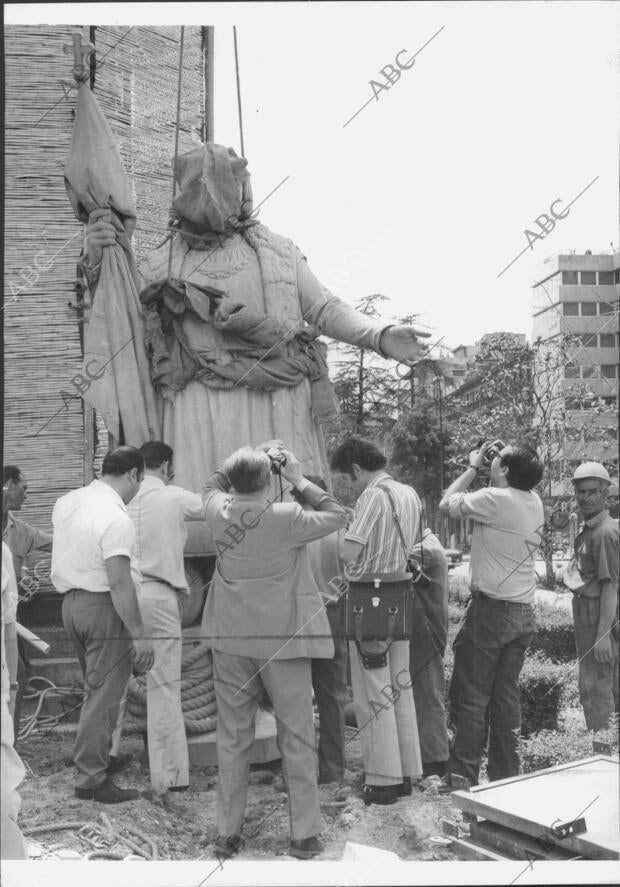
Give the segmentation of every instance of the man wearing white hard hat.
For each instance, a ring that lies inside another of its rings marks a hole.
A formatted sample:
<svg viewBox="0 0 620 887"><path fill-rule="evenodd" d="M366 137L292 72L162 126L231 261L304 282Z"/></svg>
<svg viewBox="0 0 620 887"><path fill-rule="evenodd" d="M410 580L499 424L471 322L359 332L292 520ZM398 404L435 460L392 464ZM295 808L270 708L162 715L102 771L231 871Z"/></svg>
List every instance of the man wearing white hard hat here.
<svg viewBox="0 0 620 887"><path fill-rule="evenodd" d="M619 568L618 547L619 537L618 520L610 517L606 504L611 479L604 466L596 462L585 462L577 468L572 479L578 507L584 521L582 529L576 538L574 563L565 576L565 582L573 593L573 608L577 652L579 659L579 692L588 730L601 730L608 726L610 716L618 710L618 665L619 661L618 638L618 586Z"/></svg>

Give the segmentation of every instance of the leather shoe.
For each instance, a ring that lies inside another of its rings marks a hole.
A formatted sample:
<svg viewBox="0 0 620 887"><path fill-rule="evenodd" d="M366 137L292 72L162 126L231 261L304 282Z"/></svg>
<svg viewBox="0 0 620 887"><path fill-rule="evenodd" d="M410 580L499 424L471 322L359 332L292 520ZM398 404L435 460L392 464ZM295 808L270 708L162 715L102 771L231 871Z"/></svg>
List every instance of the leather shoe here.
<svg viewBox="0 0 620 887"><path fill-rule="evenodd" d="M97 788L75 788L74 793L76 798L87 800L94 800L100 803L109 804L114 804L134 800L139 797L139 792L134 789L123 789L117 786L110 778L106 778Z"/></svg>
<svg viewBox="0 0 620 887"><path fill-rule="evenodd" d="M108 765L105 772L109 775L112 775L119 772L131 763L135 757L130 752L116 756L110 755L108 761Z"/></svg>
<svg viewBox="0 0 620 887"><path fill-rule="evenodd" d="M240 835L235 835L224 837L218 835L215 842L214 846L216 858L221 858L228 859L235 855L241 850L244 845L244 842Z"/></svg>
<svg viewBox="0 0 620 887"><path fill-rule="evenodd" d="M397 785L387 786L364 785L362 795L365 805L375 804L388 805L396 803L398 796Z"/></svg>
<svg viewBox="0 0 620 887"><path fill-rule="evenodd" d="M317 835L299 840L290 840L289 855L293 856L299 859L306 860L318 855L323 852L324 848Z"/></svg>
<svg viewBox="0 0 620 887"><path fill-rule="evenodd" d="M398 797L411 796L412 794L412 783L410 777L403 777L403 782L396 786L396 792Z"/></svg>

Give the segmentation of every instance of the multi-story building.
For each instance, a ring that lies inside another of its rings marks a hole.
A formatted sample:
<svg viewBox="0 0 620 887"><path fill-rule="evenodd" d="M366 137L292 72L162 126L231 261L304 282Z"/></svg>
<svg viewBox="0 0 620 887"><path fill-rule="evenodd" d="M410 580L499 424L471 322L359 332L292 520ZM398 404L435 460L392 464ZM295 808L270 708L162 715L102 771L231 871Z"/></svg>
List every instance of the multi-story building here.
<svg viewBox="0 0 620 887"><path fill-rule="evenodd" d="M618 313L620 290L620 252L600 254L582 253L560 254L548 259L537 268L533 288L533 339L552 344L554 339L563 335L576 336L576 344L571 350L572 361L560 371L556 380L559 408L563 411L566 427L589 429L565 445L563 455L567 473L584 459L603 461L617 474L618 468L618 437L614 411L618 404L618 356L619 352ZM584 403L584 393L599 397L604 406L597 411Z"/></svg>

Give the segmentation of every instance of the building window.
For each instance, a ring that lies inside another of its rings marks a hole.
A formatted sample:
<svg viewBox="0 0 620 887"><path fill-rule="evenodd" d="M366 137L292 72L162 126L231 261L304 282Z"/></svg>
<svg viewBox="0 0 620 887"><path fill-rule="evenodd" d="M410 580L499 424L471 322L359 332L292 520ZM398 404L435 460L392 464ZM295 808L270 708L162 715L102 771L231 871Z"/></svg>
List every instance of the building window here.
<svg viewBox="0 0 620 887"><path fill-rule="evenodd" d="M608 406L612 406L612 407L616 405L617 398L614 396L604 396L600 397L601 402L602 401Z"/></svg>
<svg viewBox="0 0 620 887"><path fill-rule="evenodd" d="M605 348L615 348L615 338L614 334L600 333L600 347Z"/></svg>
<svg viewBox="0 0 620 887"><path fill-rule="evenodd" d="M599 313L602 315L610 315L614 314L614 304L602 300L599 304Z"/></svg>
<svg viewBox="0 0 620 887"><path fill-rule="evenodd" d="M620 268L614 270L614 281L616 284L620 283Z"/></svg>
<svg viewBox="0 0 620 887"><path fill-rule="evenodd" d="M579 302L563 302L563 316L579 316Z"/></svg>
<svg viewBox="0 0 620 887"><path fill-rule="evenodd" d="M580 378L580 370L579 366L566 366L564 369L564 379L571 379Z"/></svg>
<svg viewBox="0 0 620 887"><path fill-rule="evenodd" d="M614 281L614 271L599 271L599 285L613 285Z"/></svg>
<svg viewBox="0 0 620 887"><path fill-rule="evenodd" d="M581 342L584 347L597 347L597 334L583 334L579 337Z"/></svg>
<svg viewBox="0 0 620 887"><path fill-rule="evenodd" d="M567 285L578 284L578 271L562 271L562 284Z"/></svg>
<svg viewBox="0 0 620 887"><path fill-rule="evenodd" d="M596 316L597 312L597 302L581 302L581 316Z"/></svg>
<svg viewBox="0 0 620 887"><path fill-rule="evenodd" d="M604 378L611 378L615 379L617 375L617 364L602 364L601 367L601 373Z"/></svg>
<svg viewBox="0 0 620 887"><path fill-rule="evenodd" d="M582 366L582 376L584 379L596 377L597 373L596 372L596 367L592 365Z"/></svg>
<svg viewBox="0 0 620 887"><path fill-rule="evenodd" d="M581 285L591 285L596 284L596 271L581 271Z"/></svg>

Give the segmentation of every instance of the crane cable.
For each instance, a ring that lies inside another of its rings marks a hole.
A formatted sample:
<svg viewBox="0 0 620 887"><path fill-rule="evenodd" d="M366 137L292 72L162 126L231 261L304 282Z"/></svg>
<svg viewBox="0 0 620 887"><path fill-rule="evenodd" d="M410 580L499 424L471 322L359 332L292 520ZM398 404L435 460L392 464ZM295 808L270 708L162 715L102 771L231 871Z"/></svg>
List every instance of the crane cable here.
<svg viewBox="0 0 620 887"><path fill-rule="evenodd" d="M237 99L238 109L239 125L240 141L241 155L245 156L244 146L242 114L241 95L240 78L238 52L236 26L233 26L234 49L236 77Z"/></svg>
<svg viewBox="0 0 620 887"><path fill-rule="evenodd" d="M175 147L172 174L173 185L172 188L172 202L176 194L176 170L178 155L179 141L180 119L181 102L183 67L185 26L181 26L179 54L179 65L177 95L177 105L175 135ZM170 280L172 263L173 243L173 237L170 236L169 254L168 261L168 278Z"/></svg>

